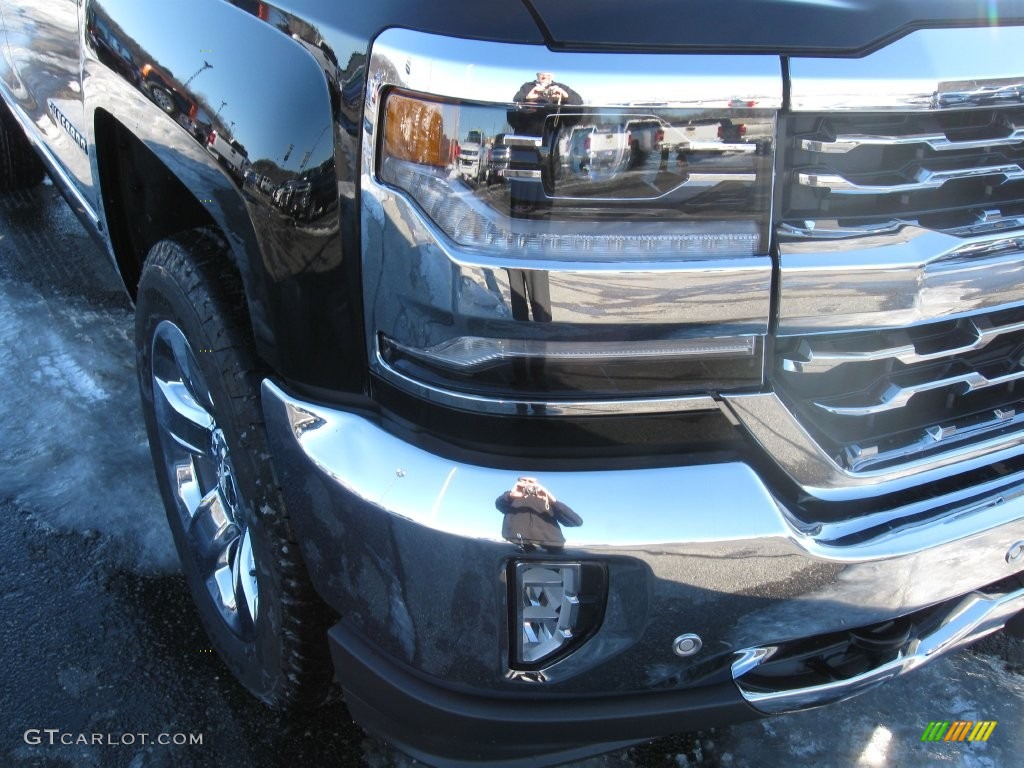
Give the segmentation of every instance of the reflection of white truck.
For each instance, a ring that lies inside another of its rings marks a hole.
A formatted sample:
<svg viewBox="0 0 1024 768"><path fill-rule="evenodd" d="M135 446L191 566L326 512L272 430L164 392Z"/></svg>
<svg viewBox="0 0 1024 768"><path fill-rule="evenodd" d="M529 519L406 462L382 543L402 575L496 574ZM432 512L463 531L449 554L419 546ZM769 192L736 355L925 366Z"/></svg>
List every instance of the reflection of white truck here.
<svg viewBox="0 0 1024 768"><path fill-rule="evenodd" d="M484 134L481 130L473 129L468 132L464 141L460 144L459 153L459 173L466 179L478 183L485 177L487 166L487 153L488 149Z"/></svg>
<svg viewBox="0 0 1024 768"><path fill-rule="evenodd" d="M625 123L577 125L566 138L560 140L559 151L565 165L574 173L591 176L612 174L631 167L636 167L660 147L663 122L654 116L632 119Z"/></svg>
<svg viewBox="0 0 1024 768"><path fill-rule="evenodd" d="M756 152L762 144L761 140L769 137L762 125L763 121L758 121L753 130L747 124L736 122L728 118L719 118L696 121L683 125L672 125L665 123L659 128L656 149L660 151L693 152L707 151Z"/></svg>
<svg viewBox="0 0 1024 768"><path fill-rule="evenodd" d="M697 151L722 148L722 141L719 137L719 120L705 120L677 126L665 124L662 129L663 133L659 143L659 150L664 151Z"/></svg>
<svg viewBox="0 0 1024 768"><path fill-rule="evenodd" d="M233 173L238 176L244 175L248 161L247 152L243 146L233 139L228 140L222 136L215 130L210 130L207 141L207 150Z"/></svg>
<svg viewBox="0 0 1024 768"><path fill-rule="evenodd" d="M592 177L612 175L628 166L631 154L630 135L619 123L612 125L584 125L573 128L569 141L567 160L571 172Z"/></svg>

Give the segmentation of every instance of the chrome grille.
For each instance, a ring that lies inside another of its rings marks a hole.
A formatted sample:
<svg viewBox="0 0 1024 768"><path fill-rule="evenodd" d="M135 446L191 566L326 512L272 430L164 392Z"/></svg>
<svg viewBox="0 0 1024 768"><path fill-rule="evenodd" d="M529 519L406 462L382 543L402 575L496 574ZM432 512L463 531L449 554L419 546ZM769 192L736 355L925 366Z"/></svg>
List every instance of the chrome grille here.
<svg viewBox="0 0 1024 768"><path fill-rule="evenodd" d="M897 221L917 223L930 229L945 231L990 220L1024 215L1024 106L946 112L851 114L801 114L790 118L790 184L786 184L785 221L837 220L849 226L876 225Z"/></svg>
<svg viewBox="0 0 1024 768"><path fill-rule="evenodd" d="M824 450L843 468L854 473L887 468L1018 430L1024 423L1024 309L1017 308L971 317L888 330L789 337L777 342L775 383L786 404Z"/></svg>
<svg viewBox="0 0 1024 768"><path fill-rule="evenodd" d="M1003 101L970 109L873 112L797 113L788 118L779 229L780 297L772 381L781 402L809 437L850 481L909 466L920 472L964 449L1005 448L1005 437L1024 430L1024 102Z"/></svg>

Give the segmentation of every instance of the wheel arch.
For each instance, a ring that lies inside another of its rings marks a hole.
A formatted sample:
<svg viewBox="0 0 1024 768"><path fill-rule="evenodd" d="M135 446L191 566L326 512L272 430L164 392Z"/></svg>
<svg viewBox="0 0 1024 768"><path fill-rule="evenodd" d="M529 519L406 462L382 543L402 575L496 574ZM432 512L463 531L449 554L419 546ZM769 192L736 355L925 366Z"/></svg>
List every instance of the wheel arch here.
<svg viewBox="0 0 1024 768"><path fill-rule="evenodd" d="M102 4L87 1L84 20L85 55L82 83L93 145L93 169L101 218L108 223L107 240L127 290L134 296L145 255L153 244L180 231L215 226L227 242L233 267L241 275L257 351L269 368L289 381L329 389L362 389L364 373L353 377L351 355L338 354L362 342L362 331L353 325L356 286L343 266L335 156L335 108L325 70L304 45L234 5L187 0L172 4L153 3L144 16L129 10L138 0L108 0ZM285 209L275 201L274 191L310 188L303 210ZM174 115L151 97L155 83L174 92ZM191 19L183 28L176 17ZM170 28L187 33L168 35Z"/></svg>

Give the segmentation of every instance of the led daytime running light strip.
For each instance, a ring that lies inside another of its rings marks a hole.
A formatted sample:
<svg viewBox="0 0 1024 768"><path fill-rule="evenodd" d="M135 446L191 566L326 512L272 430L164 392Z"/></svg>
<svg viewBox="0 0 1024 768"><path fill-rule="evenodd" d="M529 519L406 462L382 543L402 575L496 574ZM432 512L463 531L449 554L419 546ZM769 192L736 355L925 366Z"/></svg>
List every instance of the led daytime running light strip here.
<svg viewBox="0 0 1024 768"><path fill-rule="evenodd" d="M617 232L600 233L602 226L588 221L588 233L568 231L552 234L550 222L514 221L492 211L485 213L470 191L432 168L388 157L383 160L382 175L384 180L406 191L420 206L431 220L438 224L447 236L463 247L488 251L513 252L550 258L604 257L613 259L647 257L740 257L756 255L759 237L752 222L702 222L691 225L692 232L679 231L684 225L674 222L671 234L644 232L641 224L626 224L635 234L622 234L622 222L616 224ZM747 231L734 231L740 226Z"/></svg>

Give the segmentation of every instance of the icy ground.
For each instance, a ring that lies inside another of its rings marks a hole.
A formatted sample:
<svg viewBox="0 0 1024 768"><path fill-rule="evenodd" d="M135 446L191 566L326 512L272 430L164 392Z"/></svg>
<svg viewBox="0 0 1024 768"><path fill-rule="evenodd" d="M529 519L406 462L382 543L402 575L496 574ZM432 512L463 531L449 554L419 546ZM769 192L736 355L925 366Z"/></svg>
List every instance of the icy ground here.
<svg viewBox="0 0 1024 768"><path fill-rule="evenodd" d="M158 582L177 596L163 597L186 625L180 645L203 642L187 604L175 554L155 487L135 386L131 310L106 259L95 248L51 186L0 198L0 510L18 516L34 546L11 579L40 569L87 573L101 585ZM845 703L828 708L669 739L573 764L590 768L621 766L935 766L1021 766L1020 732L1024 719L1024 648L1019 641L997 637ZM101 709L138 730L152 729L154 713L190 711L203 724L230 717L257 726L246 732L248 751L234 737L213 735L202 753L176 753L173 759L141 753L88 754L41 754L19 743L0 744L0 763L23 765L262 765L271 755L310 755L305 764L411 766L413 762L350 728L340 706L326 717L301 722L274 720L240 696L218 661L188 662L186 676L208 675L216 711L194 709L194 691L163 704L135 698L130 707L121 701L124 691L110 685ZM90 655L88 634L67 645L65 657L49 660L29 676L37 685L5 694L5 742L24 724L21 712L63 712L116 673L103 654ZM987 743L921 743L920 734L931 720L997 720L998 725ZM12 676L42 641L37 626L8 613L0 664ZM104 632L131 632L133 626L152 625L153 605L134 608L131 601L106 601ZM139 660L187 651L161 646L160 637L141 631L117 641L136 655L116 663L147 665ZM97 562L46 562L48 540L59 553L68 538L83 542L83 551L103 554ZM55 602L83 611L83 619L64 616L61 621L88 624L89 601L69 597L82 585L56 580ZM175 695L155 685L148 697Z"/></svg>

